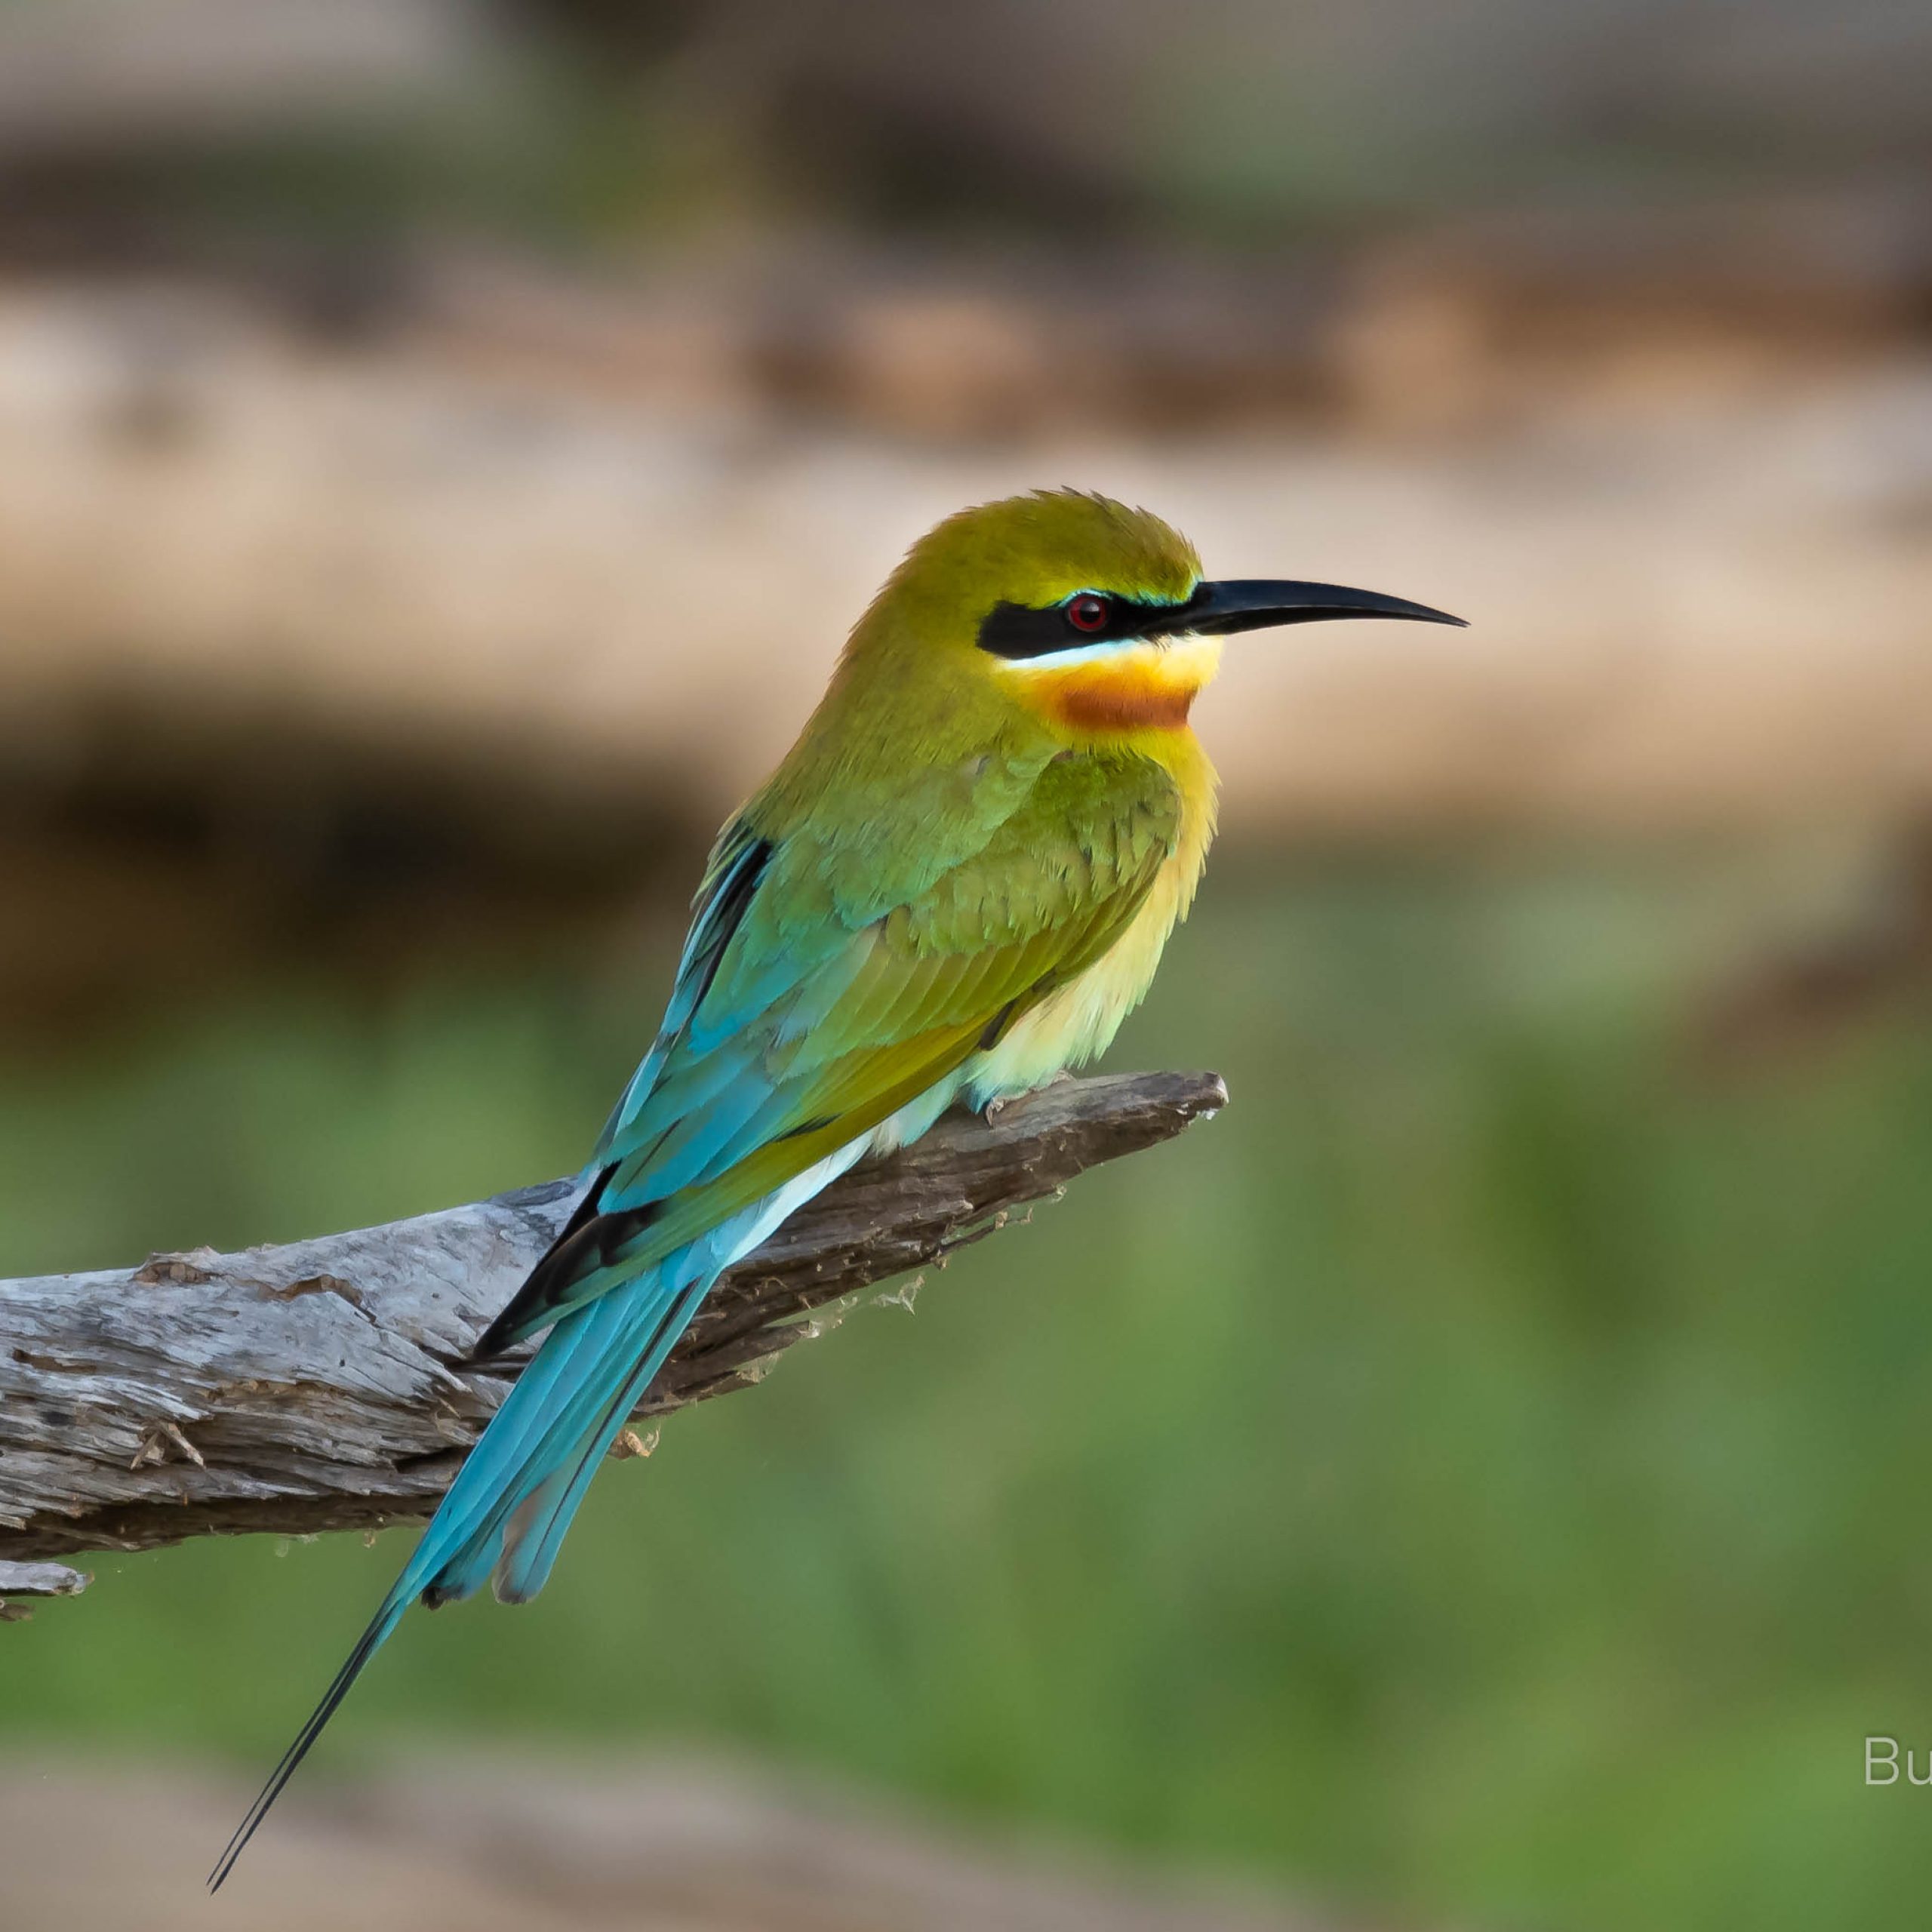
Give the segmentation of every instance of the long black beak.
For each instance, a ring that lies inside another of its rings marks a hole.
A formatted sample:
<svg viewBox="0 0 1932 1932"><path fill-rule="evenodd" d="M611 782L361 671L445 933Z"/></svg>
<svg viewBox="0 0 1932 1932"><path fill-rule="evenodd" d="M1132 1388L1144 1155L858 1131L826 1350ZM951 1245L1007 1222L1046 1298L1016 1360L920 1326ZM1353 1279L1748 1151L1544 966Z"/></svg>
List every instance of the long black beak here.
<svg viewBox="0 0 1932 1932"><path fill-rule="evenodd" d="M1331 584L1293 580L1238 580L1201 583L1187 603L1175 611L1176 629L1209 635L1227 635L1257 629L1336 619L1381 618L1427 622L1466 627L1465 620L1430 607L1393 596Z"/></svg>

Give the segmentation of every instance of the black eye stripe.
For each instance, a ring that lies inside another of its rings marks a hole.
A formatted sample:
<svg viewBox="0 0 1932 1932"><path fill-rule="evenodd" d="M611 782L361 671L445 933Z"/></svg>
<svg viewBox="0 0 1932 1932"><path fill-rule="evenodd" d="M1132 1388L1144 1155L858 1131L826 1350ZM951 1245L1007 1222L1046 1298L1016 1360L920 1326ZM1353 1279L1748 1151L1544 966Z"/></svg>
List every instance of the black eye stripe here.
<svg viewBox="0 0 1932 1932"><path fill-rule="evenodd" d="M995 606L980 624L977 641L980 648L1008 660L1025 659L1089 645L1164 636L1187 629L1186 617L1198 597L1180 605L1136 601L1110 595L1108 620L1097 629L1082 629L1071 622L1064 602L1039 608L1004 601Z"/></svg>

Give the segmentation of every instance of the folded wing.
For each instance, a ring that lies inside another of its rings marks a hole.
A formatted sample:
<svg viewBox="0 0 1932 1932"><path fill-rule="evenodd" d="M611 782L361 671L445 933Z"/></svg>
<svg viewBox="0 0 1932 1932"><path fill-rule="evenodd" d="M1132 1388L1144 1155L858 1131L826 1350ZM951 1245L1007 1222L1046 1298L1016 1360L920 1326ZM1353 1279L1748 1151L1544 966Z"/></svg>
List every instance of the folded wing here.
<svg viewBox="0 0 1932 1932"><path fill-rule="evenodd" d="M755 804L724 834L709 868L664 1026L605 1132L591 1190L574 1222L478 1346L486 1353L541 1329L808 1170L954 1074L1028 1008L1100 958L1134 918L1179 836L1180 801L1171 777L1152 762L1127 754L1050 758L977 837L956 833L949 862L935 870L928 844L894 888L890 855L876 839L869 867L850 865L852 828L805 825L782 838L759 830ZM894 805L894 827L916 838L919 801L901 797Z"/></svg>

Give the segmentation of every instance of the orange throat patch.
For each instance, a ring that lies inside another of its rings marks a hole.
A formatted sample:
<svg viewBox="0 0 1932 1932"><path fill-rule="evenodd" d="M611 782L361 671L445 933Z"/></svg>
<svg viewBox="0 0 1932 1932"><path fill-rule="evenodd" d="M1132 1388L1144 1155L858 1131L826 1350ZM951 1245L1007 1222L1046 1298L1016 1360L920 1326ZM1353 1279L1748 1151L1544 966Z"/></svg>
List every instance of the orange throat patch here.
<svg viewBox="0 0 1932 1932"><path fill-rule="evenodd" d="M1189 637L1163 644L1133 645L1109 654L1075 663L1020 671L1027 700L1041 715L1064 731L1103 737L1185 730L1194 700L1219 668L1220 640Z"/></svg>
<svg viewBox="0 0 1932 1932"><path fill-rule="evenodd" d="M1094 666L1070 674L1043 694L1049 713L1061 724L1078 731L1106 734L1149 729L1177 729L1186 726L1200 685L1192 679L1162 677L1139 665L1119 667Z"/></svg>

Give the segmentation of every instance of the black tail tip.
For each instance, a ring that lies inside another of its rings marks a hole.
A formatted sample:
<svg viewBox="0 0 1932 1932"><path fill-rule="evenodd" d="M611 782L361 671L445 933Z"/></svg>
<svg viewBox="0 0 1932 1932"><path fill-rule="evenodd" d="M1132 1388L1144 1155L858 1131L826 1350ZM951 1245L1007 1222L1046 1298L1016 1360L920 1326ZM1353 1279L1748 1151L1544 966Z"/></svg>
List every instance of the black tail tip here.
<svg viewBox="0 0 1932 1932"><path fill-rule="evenodd" d="M463 1358L465 1365L483 1366L499 1356L513 1344L517 1337L500 1317L483 1331L473 1343Z"/></svg>

